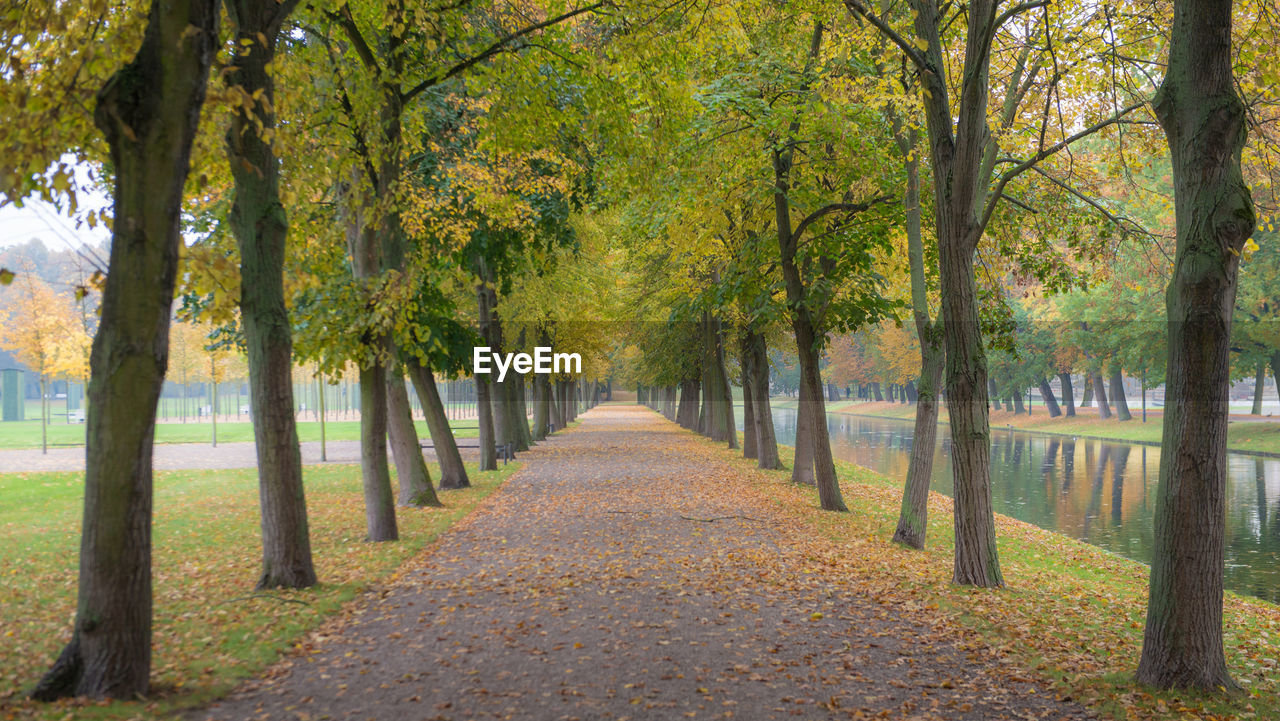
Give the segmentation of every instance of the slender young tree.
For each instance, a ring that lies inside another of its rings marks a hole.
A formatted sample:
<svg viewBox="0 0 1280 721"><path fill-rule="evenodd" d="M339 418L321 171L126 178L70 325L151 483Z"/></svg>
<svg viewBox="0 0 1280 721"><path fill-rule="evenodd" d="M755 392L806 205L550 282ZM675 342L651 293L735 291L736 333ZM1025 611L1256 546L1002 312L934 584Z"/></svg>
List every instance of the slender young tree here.
<svg viewBox="0 0 1280 721"><path fill-rule="evenodd" d="M1247 135L1245 106L1236 92L1232 67L1232 1L1228 0L1175 0L1169 63L1153 107L1168 140L1172 162L1177 242L1173 275L1166 293L1168 324L1167 386L1148 609L1137 680L1160 687L1236 688L1225 663L1222 626L1225 528L1227 404L1230 378L1230 337L1240 253L1256 227L1253 201L1242 176L1241 155Z"/></svg>

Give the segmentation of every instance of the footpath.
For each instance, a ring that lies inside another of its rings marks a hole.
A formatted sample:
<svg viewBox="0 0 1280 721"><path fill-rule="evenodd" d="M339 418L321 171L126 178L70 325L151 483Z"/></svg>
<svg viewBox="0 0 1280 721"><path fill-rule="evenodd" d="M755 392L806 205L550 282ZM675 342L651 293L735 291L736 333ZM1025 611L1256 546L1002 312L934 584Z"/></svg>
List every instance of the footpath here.
<svg viewBox="0 0 1280 721"><path fill-rule="evenodd" d="M260 679L250 682L220 703L190 714L192 719L711 719L877 718L950 719L1094 718L1085 708L1064 701L971 637L959 638L931 626L928 611L897 609L873 601L852 579L825 574L804 550L815 541L789 511L770 501L760 479L704 440L641 406L600 406L583 415L581 425L520 455L526 465L476 512L454 526L389 584L368 594L347 613L312 635Z"/></svg>

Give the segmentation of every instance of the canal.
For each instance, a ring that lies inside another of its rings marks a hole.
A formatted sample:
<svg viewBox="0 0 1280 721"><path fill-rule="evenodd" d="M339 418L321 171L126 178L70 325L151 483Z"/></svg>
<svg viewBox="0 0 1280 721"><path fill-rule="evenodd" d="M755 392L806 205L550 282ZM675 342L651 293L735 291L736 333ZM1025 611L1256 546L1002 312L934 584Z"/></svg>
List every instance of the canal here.
<svg viewBox="0 0 1280 721"><path fill-rule="evenodd" d="M992 428L992 495L997 512L1089 543L1130 558L1149 563L1153 539L1153 515L1161 450L1153 446L1015 431ZM1226 549L1226 588L1280 603L1280 459L1231 452L1228 457ZM913 422L829 413L828 422L834 456L901 481L906 477L913 434ZM952 484L948 427L939 428L931 489L950 496ZM796 410L774 409L778 443L795 445Z"/></svg>

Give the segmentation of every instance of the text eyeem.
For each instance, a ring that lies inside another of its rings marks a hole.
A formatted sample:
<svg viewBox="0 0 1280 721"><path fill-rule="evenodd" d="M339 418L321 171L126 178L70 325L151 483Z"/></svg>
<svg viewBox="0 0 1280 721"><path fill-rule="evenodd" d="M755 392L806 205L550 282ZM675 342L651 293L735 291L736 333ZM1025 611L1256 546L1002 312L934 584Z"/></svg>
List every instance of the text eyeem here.
<svg viewBox="0 0 1280 721"><path fill-rule="evenodd" d="M535 347L533 355L525 353L493 353L490 347L473 347L473 375L491 374L496 367L498 375L497 381L502 383L509 369L519 374L532 372L536 374L568 373L581 374L581 358L579 353L553 353L551 347Z"/></svg>

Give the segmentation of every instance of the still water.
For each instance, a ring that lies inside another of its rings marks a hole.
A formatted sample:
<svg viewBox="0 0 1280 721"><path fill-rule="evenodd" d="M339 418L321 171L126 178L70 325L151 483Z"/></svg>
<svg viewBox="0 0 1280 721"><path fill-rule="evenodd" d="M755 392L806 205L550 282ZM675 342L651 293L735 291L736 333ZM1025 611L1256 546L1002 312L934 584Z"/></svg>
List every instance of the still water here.
<svg viewBox="0 0 1280 721"><path fill-rule="evenodd" d="M992 458L993 501L997 512L1073 537L1136 560L1149 563L1153 539L1153 516L1161 449L1151 446L993 429ZM1226 548L1226 586L1234 591L1280 603L1280 460L1231 452L1228 457ZM829 413L828 422L834 457L855 463L892 478L905 479L913 435L913 422ZM934 490L950 496L953 482L947 426L939 428L932 483ZM773 410L778 443L794 445L796 411L787 409Z"/></svg>

